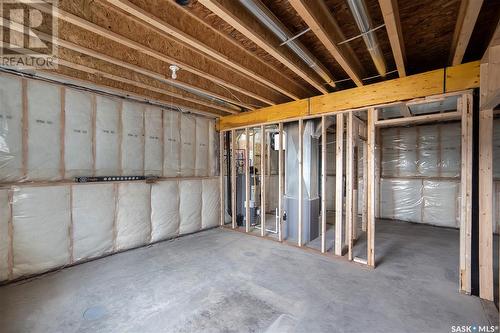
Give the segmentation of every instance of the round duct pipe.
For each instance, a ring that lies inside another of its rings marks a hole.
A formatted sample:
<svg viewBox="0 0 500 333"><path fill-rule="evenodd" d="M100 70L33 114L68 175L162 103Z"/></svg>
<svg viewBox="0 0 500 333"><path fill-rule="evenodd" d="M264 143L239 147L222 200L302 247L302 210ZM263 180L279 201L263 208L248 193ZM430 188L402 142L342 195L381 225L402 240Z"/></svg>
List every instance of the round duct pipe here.
<svg viewBox="0 0 500 333"><path fill-rule="evenodd" d="M186 6L190 4L191 0L176 0L176 3L182 6Z"/></svg>

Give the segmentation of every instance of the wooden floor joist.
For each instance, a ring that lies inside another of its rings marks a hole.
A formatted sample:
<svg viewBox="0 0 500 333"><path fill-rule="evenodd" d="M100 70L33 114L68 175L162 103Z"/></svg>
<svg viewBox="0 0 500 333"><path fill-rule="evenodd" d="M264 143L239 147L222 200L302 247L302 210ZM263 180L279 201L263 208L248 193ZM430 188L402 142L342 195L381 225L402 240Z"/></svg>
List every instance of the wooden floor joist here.
<svg viewBox="0 0 500 333"><path fill-rule="evenodd" d="M275 82L282 78L281 74L277 73L271 77L261 74L264 70L271 74L272 69L262 62L257 66L257 61L251 66L245 66L241 64L250 58L255 58L252 54L241 48L235 46L226 41L219 35L216 36L216 40L210 40L210 38L198 36L194 37L182 30L168 23L130 2L126 0L106 0L106 1L127 13L140 19L153 27L202 52L214 59L229 66L243 74L247 75L258 81L295 100L297 100L305 94L298 91L304 91L304 89L299 87L291 81L286 84L281 79L279 83ZM217 49L206 44L217 42L225 45ZM189 27L188 24L183 27ZM200 29L195 30L200 32Z"/></svg>

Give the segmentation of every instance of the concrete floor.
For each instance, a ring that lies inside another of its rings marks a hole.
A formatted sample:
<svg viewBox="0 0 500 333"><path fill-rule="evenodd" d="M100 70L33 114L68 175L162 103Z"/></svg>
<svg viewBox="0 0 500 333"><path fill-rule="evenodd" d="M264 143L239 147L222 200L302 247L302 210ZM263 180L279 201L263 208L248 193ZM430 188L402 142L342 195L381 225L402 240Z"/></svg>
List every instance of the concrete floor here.
<svg viewBox="0 0 500 333"><path fill-rule="evenodd" d="M264 332L451 332L451 325L490 325L479 298L458 294L458 231L399 222L378 221L376 239L377 268L373 270L339 259L334 259L290 246L233 231L215 229L119 254L45 275L33 280L0 287L0 332Z"/></svg>

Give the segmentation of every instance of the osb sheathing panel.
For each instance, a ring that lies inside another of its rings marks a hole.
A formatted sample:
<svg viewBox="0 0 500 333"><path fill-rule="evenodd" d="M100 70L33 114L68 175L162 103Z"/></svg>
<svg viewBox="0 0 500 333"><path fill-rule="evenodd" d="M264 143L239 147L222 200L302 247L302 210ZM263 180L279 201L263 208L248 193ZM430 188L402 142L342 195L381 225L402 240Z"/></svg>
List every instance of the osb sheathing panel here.
<svg viewBox="0 0 500 333"><path fill-rule="evenodd" d="M59 67L55 72L58 74L93 83L97 85L104 86L121 90L131 93L133 95L138 95L151 100L155 100L169 105L174 104L180 106L185 106L192 109L211 113L215 115L222 115L224 112L202 106L158 93L121 82L105 78L99 75L89 73L69 68L65 66L59 65Z"/></svg>
<svg viewBox="0 0 500 333"><path fill-rule="evenodd" d="M102 27L170 57L178 60L229 82L236 83L254 93L280 103L289 99L267 87L233 71L228 70L220 64L172 39L167 38L127 17L120 11L113 7L86 0L60 1L60 8ZM60 20L60 27L59 32L61 38L97 51L140 66L169 75L169 64L113 41ZM178 80L186 82L197 82L202 84L201 88L206 89L227 97L235 96L245 104L260 106L261 102L236 91L228 92L226 88L221 87L202 77L197 76L181 69L178 73Z"/></svg>
<svg viewBox="0 0 500 333"><path fill-rule="evenodd" d="M170 92L197 100L198 100L202 103L207 103L207 101L199 98L195 95L173 87L167 84L138 73L129 70L119 66L97 59L91 57L71 50L60 47L59 50L59 58L81 65L98 70L127 79ZM199 106L199 104L190 103L190 105ZM213 109L217 109L217 105L214 105ZM175 98L174 96L169 98Z"/></svg>
<svg viewBox="0 0 500 333"><path fill-rule="evenodd" d="M315 91L313 87L299 76L278 60L269 54L234 28L208 9L195 0L188 7L191 13L192 13L217 30L237 42L243 47L257 56L262 60L276 68L282 73L286 75L302 85L306 86L308 90Z"/></svg>
<svg viewBox="0 0 500 333"><path fill-rule="evenodd" d="M139 7L146 12L151 13L158 18L182 31L228 58L264 77L300 97L307 97L311 93L306 89L265 62L252 55L234 41L221 34L201 20L196 17L186 10L177 5L173 1L165 0L135 0L130 2ZM127 22L121 22L120 24L129 24L130 20Z"/></svg>
<svg viewBox="0 0 500 333"><path fill-rule="evenodd" d="M440 0L399 0L399 10L404 42L407 58L407 74L409 75L442 67L448 65L450 50L451 45L456 22L458 16L460 1Z"/></svg>

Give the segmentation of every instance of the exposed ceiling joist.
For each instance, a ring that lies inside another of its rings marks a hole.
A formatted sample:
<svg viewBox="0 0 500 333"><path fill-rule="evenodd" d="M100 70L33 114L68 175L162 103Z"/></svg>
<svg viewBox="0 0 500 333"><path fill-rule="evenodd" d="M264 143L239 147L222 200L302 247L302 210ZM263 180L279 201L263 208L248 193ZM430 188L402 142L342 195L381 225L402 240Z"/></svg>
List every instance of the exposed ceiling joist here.
<svg viewBox="0 0 500 333"><path fill-rule="evenodd" d="M127 13L140 19L156 29L173 37L191 47L200 51L222 63L229 65L232 68L266 85L295 100L300 99L300 95L288 84L278 84L272 80L279 78L279 74L269 78L256 72L256 68L248 68L235 59L240 57L247 58L251 55L241 49L237 52L233 52L230 57L211 47L181 30L163 21L130 2L126 0L106 0L106 1ZM265 64L261 62L261 69L268 68ZM228 44L227 52L237 51L232 47L230 51Z"/></svg>
<svg viewBox="0 0 500 333"><path fill-rule="evenodd" d="M484 0L461 0L460 8L454 32L450 55L452 66L457 65L461 63L477 20L481 8Z"/></svg>
<svg viewBox="0 0 500 333"><path fill-rule="evenodd" d="M379 0L379 4L382 12L386 29L388 35L392 50L393 55L396 65L398 72L400 78L406 76L406 68L405 70L406 58L403 37L399 15L399 11L398 7L397 0Z"/></svg>
<svg viewBox="0 0 500 333"><path fill-rule="evenodd" d="M280 46L281 40L259 22L252 13L248 12L238 1L232 0L197 0L203 5L246 37L264 50L322 93L326 95L329 91L325 88L325 82L310 68L287 47Z"/></svg>
<svg viewBox="0 0 500 333"><path fill-rule="evenodd" d="M188 64L166 56L165 55L146 46L124 37L111 31L65 11L59 8L55 11L54 15L58 18L85 30L97 34L106 38L159 60L170 64L174 63L179 65L182 69L199 76L204 77L221 85L234 90L270 105L275 105L276 103L268 99L254 93L252 93L240 87L226 81L220 79L203 71L203 69L198 69ZM253 106L243 101L216 94L219 98L248 109L253 109ZM45 7L33 3L31 6L42 11L46 11ZM59 35L64 35L66 31L61 31ZM210 92L206 93L211 95L216 93Z"/></svg>
<svg viewBox="0 0 500 333"><path fill-rule="evenodd" d="M363 84L359 74L359 69L355 69L354 66L355 61L351 59L348 59L346 55L342 53L337 44L341 40L336 40L335 37L338 36L339 32L338 26L325 4L322 0L290 0L290 3L301 17L311 29L335 59L357 86L362 86Z"/></svg>

